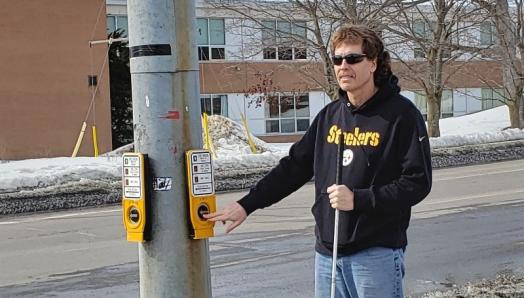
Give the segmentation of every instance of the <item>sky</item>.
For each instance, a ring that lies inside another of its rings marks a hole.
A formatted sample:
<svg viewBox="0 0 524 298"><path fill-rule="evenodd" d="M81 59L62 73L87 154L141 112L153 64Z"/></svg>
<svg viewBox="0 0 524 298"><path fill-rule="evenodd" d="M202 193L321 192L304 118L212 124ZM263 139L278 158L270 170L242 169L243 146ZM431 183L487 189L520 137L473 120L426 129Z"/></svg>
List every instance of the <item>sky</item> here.
<svg viewBox="0 0 524 298"><path fill-rule="evenodd" d="M66 157L35 159L16 161L0 161L0 194L11 193L17 193L21 194L38 190L58 188L77 183L85 184L102 180L110 180L121 179L121 159L116 153L96 157L78 157L74 158ZM507 106L501 106L493 109L472 114L440 120L441 138L429 138L432 148L466 145L520 139L524 139L524 130L518 129L509 129L509 115ZM216 148L217 158L213 160L214 168L222 170L244 168L269 167L274 166L280 158L286 155L291 143L273 144L267 143L255 138L255 142L258 148L265 152L258 154L252 154L248 145L241 126L237 123L222 117L215 117L216 119L210 118L212 125L210 129Z"/></svg>

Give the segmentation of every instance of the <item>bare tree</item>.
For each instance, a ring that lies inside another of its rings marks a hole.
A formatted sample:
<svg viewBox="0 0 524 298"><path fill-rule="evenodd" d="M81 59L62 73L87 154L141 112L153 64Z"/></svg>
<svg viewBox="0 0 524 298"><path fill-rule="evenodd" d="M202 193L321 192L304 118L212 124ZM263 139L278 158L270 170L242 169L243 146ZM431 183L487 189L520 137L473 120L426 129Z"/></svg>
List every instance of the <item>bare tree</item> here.
<svg viewBox="0 0 524 298"><path fill-rule="evenodd" d="M391 18L387 12L382 16L386 42L391 53L401 63L403 71L399 73L403 79L415 82L426 95L428 133L432 138L440 136L439 120L442 112L442 97L445 87L456 72L485 50L475 45L471 40L471 29L477 26L483 19L477 6L468 1L448 0L433 0L410 8L398 7L400 13Z"/></svg>
<svg viewBox="0 0 524 298"><path fill-rule="evenodd" d="M494 22L498 39L497 51L503 66L503 86L507 94L505 97L505 103L509 109L511 128L524 128L524 105L523 101L524 81L524 13L522 0L515 0L510 7L508 0L474 0L489 12L490 16Z"/></svg>
<svg viewBox="0 0 524 298"><path fill-rule="evenodd" d="M242 25L263 33L261 37L251 39L247 44L251 49L262 50L265 57L273 57L279 60L286 60L296 58L297 51L302 60L310 63L282 63L280 67L285 67L301 75L303 79L317 85L334 101L338 96L338 87L331 58L329 47L330 36L341 23L365 24L377 29L380 22L380 11L394 5L399 6L400 0L375 1L371 0L297 0L281 1L243 1L209 0L205 2L217 9L228 11L242 21ZM257 53L246 48L247 53ZM409 6L416 5L413 1Z"/></svg>
<svg viewBox="0 0 524 298"><path fill-rule="evenodd" d="M470 31L478 26L485 18L480 13L479 6L470 1L452 0L426 0L414 1L388 0L295 0L277 2L273 1L215 1L206 1L215 8L227 11L242 20L242 26L250 27L251 32L263 32L247 43L259 54L261 50L268 56L272 55L279 60L281 54L289 51L288 56L295 55L297 49L307 49L307 61L315 63L283 63L279 66L301 74L304 79L317 84L332 100L337 98L338 88L330 56L329 41L335 28L344 23L366 24L381 33L385 40L387 48L407 71L401 73L402 79L415 81L425 93L427 97L428 128L430 136L435 137L440 135L439 123L443 90L456 71L487 50L472 42L464 42L473 38ZM411 54L406 57L406 51L411 53L415 47L415 60ZM311 65L320 65L322 76L319 76L319 68ZM286 26L279 27L279 24L290 24ZM276 20L276 24L266 20ZM273 53L266 51L273 48Z"/></svg>

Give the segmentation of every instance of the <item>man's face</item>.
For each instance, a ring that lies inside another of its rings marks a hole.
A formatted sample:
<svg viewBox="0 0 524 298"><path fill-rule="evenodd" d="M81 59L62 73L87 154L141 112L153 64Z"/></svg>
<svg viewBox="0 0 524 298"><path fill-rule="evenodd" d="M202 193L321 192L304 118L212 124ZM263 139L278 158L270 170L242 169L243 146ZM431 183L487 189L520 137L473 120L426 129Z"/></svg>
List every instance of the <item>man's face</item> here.
<svg viewBox="0 0 524 298"><path fill-rule="evenodd" d="M349 92L357 92L365 86L369 86L371 84L374 88L373 73L376 68L376 64L374 60L371 60L366 57L358 59L350 59L350 62L356 62L351 64L346 61L346 59L342 59L342 63L339 65L333 65L338 83L342 90ZM335 49L334 54L335 57L344 57L350 54L363 54L362 49L362 43L358 44L342 43Z"/></svg>

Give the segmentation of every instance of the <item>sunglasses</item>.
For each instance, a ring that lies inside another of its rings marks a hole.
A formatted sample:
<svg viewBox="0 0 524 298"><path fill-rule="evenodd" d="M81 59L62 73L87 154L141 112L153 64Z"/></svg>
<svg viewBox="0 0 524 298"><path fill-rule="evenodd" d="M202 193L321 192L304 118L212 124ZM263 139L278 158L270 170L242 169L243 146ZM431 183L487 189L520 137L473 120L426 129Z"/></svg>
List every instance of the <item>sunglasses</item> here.
<svg viewBox="0 0 524 298"><path fill-rule="evenodd" d="M343 56L337 55L333 56L332 59L334 65L338 66L342 65L343 60L345 60L347 64L355 64L360 62L364 60L364 58L368 55L364 54L353 53Z"/></svg>

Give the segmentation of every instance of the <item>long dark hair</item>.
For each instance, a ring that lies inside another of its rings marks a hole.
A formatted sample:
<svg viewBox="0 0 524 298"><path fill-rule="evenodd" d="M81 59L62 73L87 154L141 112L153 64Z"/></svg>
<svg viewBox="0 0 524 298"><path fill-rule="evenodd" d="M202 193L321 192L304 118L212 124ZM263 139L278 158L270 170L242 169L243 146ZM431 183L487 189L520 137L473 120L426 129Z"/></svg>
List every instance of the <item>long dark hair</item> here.
<svg viewBox="0 0 524 298"><path fill-rule="evenodd" d="M389 53L384 49L384 45L381 39L376 32L366 26L360 25L352 25L343 25L336 30L331 39L331 51L333 55L335 49L340 45L344 43L356 44L361 43L363 52L367 57L369 59L376 59L377 63L377 67L374 73L374 82L376 86L381 86L390 81L392 75L391 64L391 59Z"/></svg>

